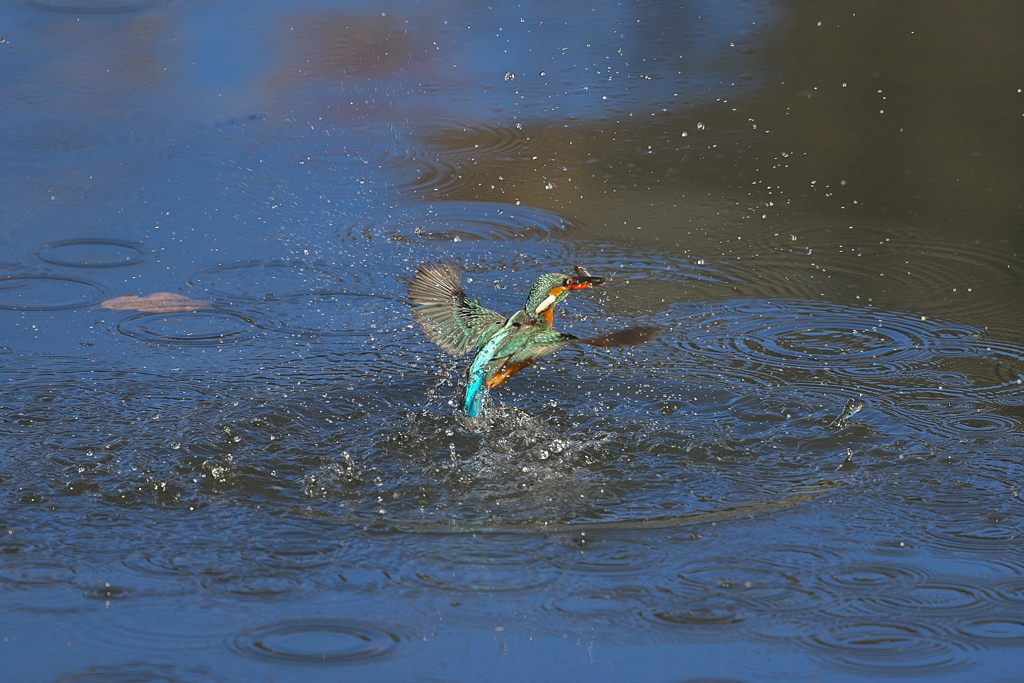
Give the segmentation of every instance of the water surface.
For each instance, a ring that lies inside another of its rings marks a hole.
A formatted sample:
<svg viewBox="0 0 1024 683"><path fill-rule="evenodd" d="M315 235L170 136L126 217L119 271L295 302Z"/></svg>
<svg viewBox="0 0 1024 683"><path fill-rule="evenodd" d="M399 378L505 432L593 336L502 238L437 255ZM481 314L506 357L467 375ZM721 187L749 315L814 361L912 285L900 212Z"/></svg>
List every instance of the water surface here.
<svg viewBox="0 0 1024 683"><path fill-rule="evenodd" d="M0 499L0 660L11 681L595 680L724 681L1015 680L1024 643L1024 520L1019 493L1024 451L1024 301L1021 11L1009 5L980 12L952 3L887 7L842 2L823 9L782 2L573 5L528 4L5 0L0 6ZM661 325L661 338L637 349L565 350L502 386L482 421L456 413L464 360L447 357L415 328L404 296L409 278L423 261L457 262L471 294L504 314L516 310L536 276L582 264L609 282L564 301L557 322L579 336L635 325Z"/></svg>

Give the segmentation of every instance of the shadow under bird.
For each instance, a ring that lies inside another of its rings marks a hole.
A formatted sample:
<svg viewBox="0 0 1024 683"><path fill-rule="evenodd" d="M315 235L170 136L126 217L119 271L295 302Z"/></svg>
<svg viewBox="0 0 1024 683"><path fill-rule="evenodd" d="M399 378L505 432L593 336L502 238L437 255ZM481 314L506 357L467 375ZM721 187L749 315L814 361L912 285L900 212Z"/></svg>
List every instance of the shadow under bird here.
<svg viewBox="0 0 1024 683"><path fill-rule="evenodd" d="M574 275L552 273L541 276L533 285L522 309L507 317L486 308L477 300L469 298L463 289L459 271L451 264L423 263L417 270L409 287L413 317L430 340L452 355L462 355L472 350L477 351L467 371L466 384L461 403L462 410L472 419L481 413L485 395L528 366L566 346L584 344L602 347L636 346L657 337L661 328L647 326L630 328L587 339L553 329L554 307L572 291L603 285L604 278L593 276L579 266L574 267Z"/></svg>

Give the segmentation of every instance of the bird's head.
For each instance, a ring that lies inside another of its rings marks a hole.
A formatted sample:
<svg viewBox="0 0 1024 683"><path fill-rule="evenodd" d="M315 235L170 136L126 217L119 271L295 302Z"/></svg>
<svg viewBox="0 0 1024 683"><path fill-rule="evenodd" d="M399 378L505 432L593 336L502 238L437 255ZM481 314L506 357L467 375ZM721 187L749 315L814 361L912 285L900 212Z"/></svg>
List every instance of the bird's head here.
<svg viewBox="0 0 1024 683"><path fill-rule="evenodd" d="M557 273L542 275L534 284L524 307L525 311L531 315L543 315L551 324L553 313L553 307L572 291L602 285L605 278L593 276L581 266L575 266L573 276Z"/></svg>

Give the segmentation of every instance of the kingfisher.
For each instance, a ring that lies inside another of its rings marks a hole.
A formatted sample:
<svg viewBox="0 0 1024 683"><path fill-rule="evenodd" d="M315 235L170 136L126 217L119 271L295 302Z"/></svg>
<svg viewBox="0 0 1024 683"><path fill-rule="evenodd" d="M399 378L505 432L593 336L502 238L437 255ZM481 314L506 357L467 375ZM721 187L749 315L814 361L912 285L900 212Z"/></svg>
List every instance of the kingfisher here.
<svg viewBox="0 0 1024 683"><path fill-rule="evenodd" d="M553 329L554 309L570 292L604 285L604 278L593 276L580 266L574 266L574 275L551 273L543 275L535 281L522 308L507 318L483 306L478 300L469 298L463 288L459 270L451 263L424 263L418 267L408 290L414 318L431 341L452 355L462 355L474 349L476 353L467 371L461 407L468 417L476 418L482 410L484 396L525 368L566 346L582 343L601 347L636 346L656 337L661 329L656 327L633 327L593 338L583 338Z"/></svg>

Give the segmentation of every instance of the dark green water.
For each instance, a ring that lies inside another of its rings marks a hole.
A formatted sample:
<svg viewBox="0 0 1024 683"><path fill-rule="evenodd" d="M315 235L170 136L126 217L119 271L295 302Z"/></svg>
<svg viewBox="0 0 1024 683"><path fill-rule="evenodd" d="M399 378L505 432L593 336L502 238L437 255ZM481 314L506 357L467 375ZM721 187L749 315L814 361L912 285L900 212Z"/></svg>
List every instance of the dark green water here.
<svg viewBox="0 0 1024 683"><path fill-rule="evenodd" d="M0 0L0 662L4 680L36 682L385 681L1018 681L1024 646L1024 510L1018 494L1024 468L1024 10L1013 3L658 3L550 4ZM609 281L561 304L558 327L584 337L632 325L661 325L661 338L635 349L564 350L497 389L486 419L472 423L456 412L465 358L451 358L424 339L405 303L407 282L423 261L459 263L469 293L504 314L516 311L537 276L581 264ZM158 293L191 298L161 307L111 299Z"/></svg>

